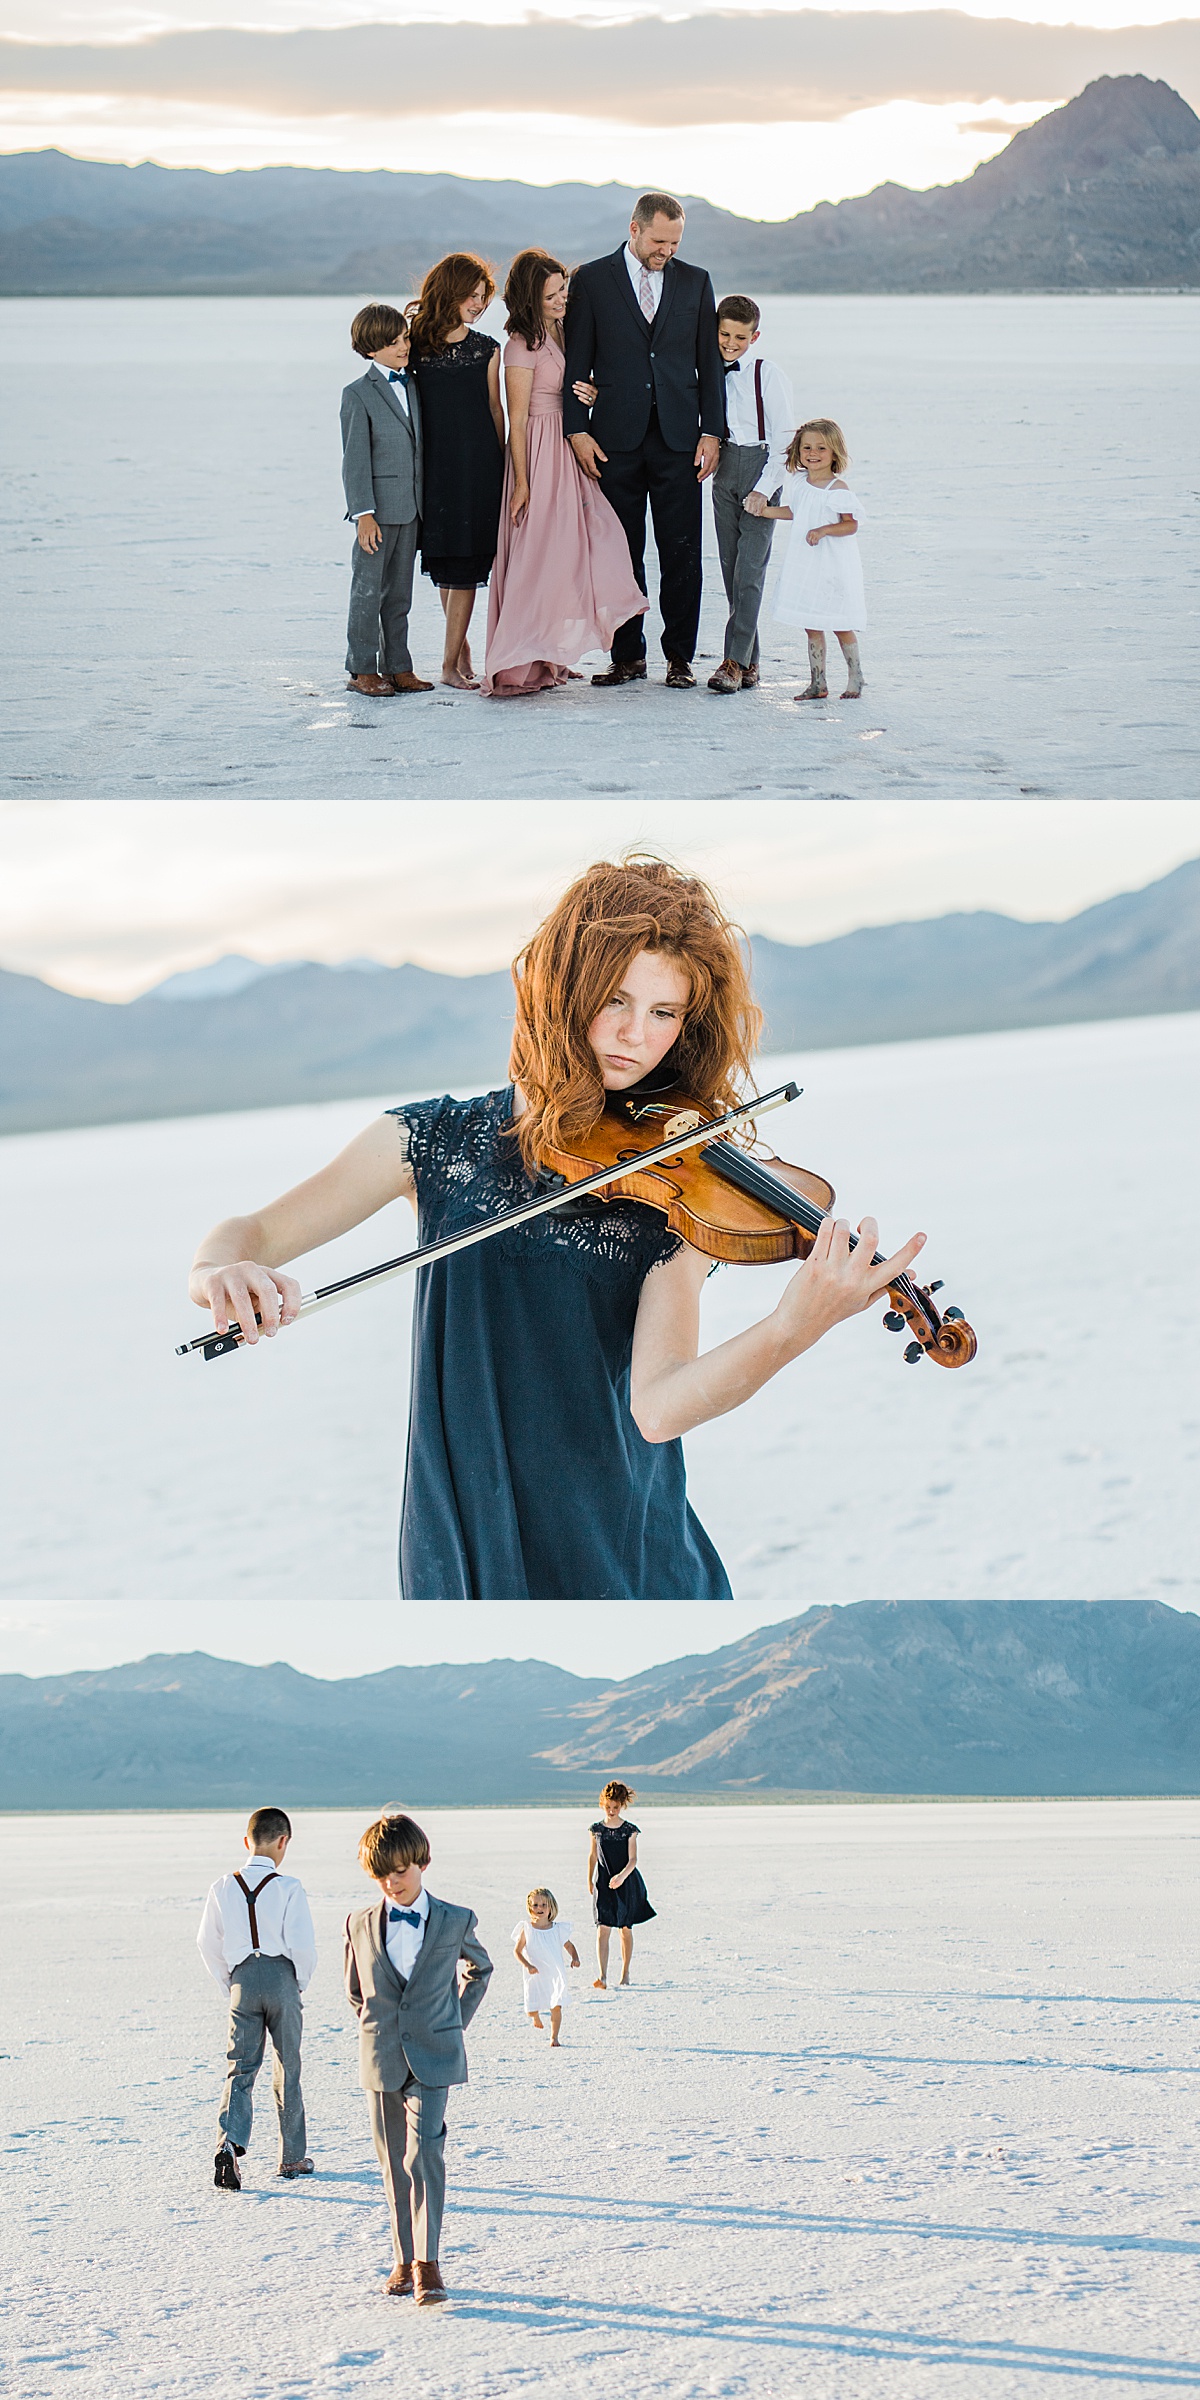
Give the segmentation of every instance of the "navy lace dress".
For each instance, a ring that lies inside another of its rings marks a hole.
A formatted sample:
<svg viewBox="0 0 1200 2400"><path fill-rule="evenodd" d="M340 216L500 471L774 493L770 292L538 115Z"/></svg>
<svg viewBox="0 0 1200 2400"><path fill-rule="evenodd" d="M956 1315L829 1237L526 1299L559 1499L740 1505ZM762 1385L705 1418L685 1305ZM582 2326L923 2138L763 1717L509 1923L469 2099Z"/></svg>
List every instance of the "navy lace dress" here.
<svg viewBox="0 0 1200 2400"><path fill-rule="evenodd" d="M414 1309L410 1417L400 1547L401 1588L405 1599L718 1599L732 1596L721 1561L688 1504L681 1443L647 1444L628 1408L630 1356L639 1295L645 1276L680 1247L657 1213L641 1203L582 1199L417 1273ZM534 1195L511 1134L512 1088L465 1101L443 1097L391 1110L407 1128L423 1242L491 1218Z"/></svg>
<svg viewBox="0 0 1200 2400"><path fill-rule="evenodd" d="M472 327L461 341L429 355L416 354L414 365L422 415L423 452L422 571L441 587L463 589L486 587L495 560L504 473L504 452L492 417L488 389L488 363L500 344Z"/></svg>

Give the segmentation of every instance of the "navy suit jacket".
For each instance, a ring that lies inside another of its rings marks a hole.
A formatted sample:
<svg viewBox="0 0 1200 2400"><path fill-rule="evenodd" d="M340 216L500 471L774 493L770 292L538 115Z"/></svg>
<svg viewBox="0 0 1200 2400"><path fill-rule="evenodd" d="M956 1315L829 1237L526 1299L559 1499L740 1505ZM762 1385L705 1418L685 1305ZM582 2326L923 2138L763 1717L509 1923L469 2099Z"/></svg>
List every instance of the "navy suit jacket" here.
<svg viewBox="0 0 1200 2400"><path fill-rule="evenodd" d="M715 296L708 272L673 257L664 268L661 304L651 325L643 315L632 286L622 245L613 255L582 266L573 277L565 323L564 433L591 431L604 451L636 451L645 440L653 405L668 448L693 453L701 432L721 438L726 430L723 365L718 344ZM572 393L575 380L591 380L599 387L592 414Z"/></svg>

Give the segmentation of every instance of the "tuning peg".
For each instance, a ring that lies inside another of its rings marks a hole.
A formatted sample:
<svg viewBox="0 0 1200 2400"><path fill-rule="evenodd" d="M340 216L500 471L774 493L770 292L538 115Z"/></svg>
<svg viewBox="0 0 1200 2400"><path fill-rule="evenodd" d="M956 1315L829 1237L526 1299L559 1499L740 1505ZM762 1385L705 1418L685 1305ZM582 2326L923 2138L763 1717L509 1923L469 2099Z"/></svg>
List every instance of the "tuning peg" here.
<svg viewBox="0 0 1200 2400"><path fill-rule="evenodd" d="M905 1328L906 1321L903 1315L894 1310L888 1310L884 1315L882 1321L885 1328L894 1333L902 1332Z"/></svg>
<svg viewBox="0 0 1200 2400"><path fill-rule="evenodd" d="M943 1279L938 1279L930 1284L927 1288L931 1294L936 1292L943 1288Z"/></svg>
<svg viewBox="0 0 1200 2400"><path fill-rule="evenodd" d="M945 1320L959 1322L964 1321L964 1312L954 1306L948 1306L942 1313Z"/></svg>
<svg viewBox="0 0 1200 2400"><path fill-rule="evenodd" d="M920 1342L914 1340L906 1346L903 1355L906 1363L917 1363L924 1357L924 1351Z"/></svg>

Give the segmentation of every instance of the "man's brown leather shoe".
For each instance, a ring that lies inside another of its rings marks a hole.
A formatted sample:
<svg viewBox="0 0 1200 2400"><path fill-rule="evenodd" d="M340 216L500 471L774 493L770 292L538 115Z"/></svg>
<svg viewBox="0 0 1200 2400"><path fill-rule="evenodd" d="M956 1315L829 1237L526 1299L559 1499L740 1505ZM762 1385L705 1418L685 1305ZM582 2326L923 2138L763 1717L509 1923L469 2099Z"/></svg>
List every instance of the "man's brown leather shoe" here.
<svg viewBox="0 0 1200 2400"><path fill-rule="evenodd" d="M375 697L388 697L395 696L395 684L390 676L385 677L373 671L349 677L347 688L364 696Z"/></svg>
<svg viewBox="0 0 1200 2400"><path fill-rule="evenodd" d="M696 679L689 663L681 659L673 657L667 660L666 688L694 688Z"/></svg>
<svg viewBox="0 0 1200 2400"><path fill-rule="evenodd" d="M414 2296L418 2306L433 2304L444 2300L448 2297L437 2262L418 2262L414 2263L413 2271L415 2286Z"/></svg>
<svg viewBox="0 0 1200 2400"><path fill-rule="evenodd" d="M755 688L759 685L760 677L760 666L756 663L742 669L742 688Z"/></svg>
<svg viewBox="0 0 1200 2400"><path fill-rule="evenodd" d="M738 662L727 658L708 680L708 688L712 691L720 693L732 693L740 690L743 680L743 670Z"/></svg>
<svg viewBox="0 0 1200 2400"><path fill-rule="evenodd" d="M423 692L431 691L434 687L432 683L421 679L410 671L403 671L391 675L390 679L396 693Z"/></svg>
<svg viewBox="0 0 1200 2400"><path fill-rule="evenodd" d="M412 2262L405 2261L398 2263L384 2285L384 2291L387 2296L411 2296L414 2290L414 2270Z"/></svg>
<svg viewBox="0 0 1200 2400"><path fill-rule="evenodd" d="M635 680L645 680L647 673L645 658L626 662L612 663L609 668L592 676L592 684L599 687L612 686Z"/></svg>

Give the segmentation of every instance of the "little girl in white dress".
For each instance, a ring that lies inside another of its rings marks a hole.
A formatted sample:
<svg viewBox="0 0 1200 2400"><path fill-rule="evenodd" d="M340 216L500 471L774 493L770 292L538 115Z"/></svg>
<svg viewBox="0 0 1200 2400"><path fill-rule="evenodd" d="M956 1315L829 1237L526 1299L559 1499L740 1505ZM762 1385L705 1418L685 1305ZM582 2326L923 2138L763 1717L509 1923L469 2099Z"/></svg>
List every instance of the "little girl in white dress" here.
<svg viewBox="0 0 1200 2400"><path fill-rule="evenodd" d="M571 1937L571 1922L559 1918L557 1901L547 1887L535 1887L527 1896L527 1917L513 1928L514 1953L525 1975L524 2007L536 2029L544 2030L542 2009L550 2014L551 2047L559 2047L562 2010L570 1998L568 1968L579 1968L579 1955Z"/></svg>
<svg viewBox="0 0 1200 2400"><path fill-rule="evenodd" d="M844 436L834 420L811 420L799 428L788 449L784 505L770 508L763 494L750 492L743 503L747 513L790 521L794 528L786 546L772 614L780 621L806 627L811 680L798 699L826 699L826 635L834 632L845 657L849 676L843 698L856 700L864 689L857 635L866 625L865 599L857 533L861 517L859 502L844 480L848 457Z"/></svg>

